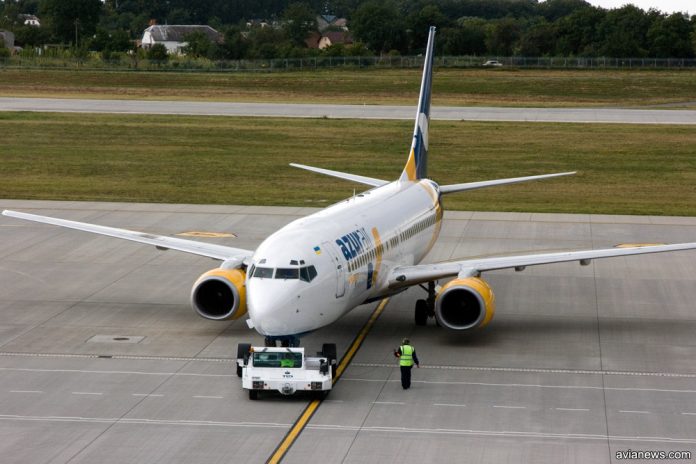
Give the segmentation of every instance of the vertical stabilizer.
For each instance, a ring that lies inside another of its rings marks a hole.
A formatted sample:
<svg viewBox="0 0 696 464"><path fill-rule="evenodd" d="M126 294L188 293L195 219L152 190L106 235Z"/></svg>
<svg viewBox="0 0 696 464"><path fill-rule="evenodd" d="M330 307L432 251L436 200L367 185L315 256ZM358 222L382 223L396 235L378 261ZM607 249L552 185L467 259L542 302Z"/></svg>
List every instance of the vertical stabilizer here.
<svg viewBox="0 0 696 464"><path fill-rule="evenodd" d="M429 30L428 41L425 56L423 72L418 106L412 143L407 162L400 178L401 181L415 180L427 177L428 133L430 115L431 93L434 49L434 40L436 28L432 25Z"/></svg>

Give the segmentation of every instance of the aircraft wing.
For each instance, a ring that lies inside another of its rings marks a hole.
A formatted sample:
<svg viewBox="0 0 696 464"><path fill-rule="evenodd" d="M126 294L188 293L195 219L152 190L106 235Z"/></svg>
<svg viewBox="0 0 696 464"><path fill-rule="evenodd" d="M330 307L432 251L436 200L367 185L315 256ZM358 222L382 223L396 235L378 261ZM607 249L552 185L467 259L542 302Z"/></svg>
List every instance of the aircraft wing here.
<svg viewBox="0 0 696 464"><path fill-rule="evenodd" d="M527 266L574 261L578 261L585 266L593 259L675 251L696 249L696 242L687 243L620 248L615 248L521 255L505 257L499 257L481 258L439 263L408 266L400 266L393 269L389 278L389 288L398 288L454 276L467 277L476 276L485 271L514 268L521 271Z"/></svg>
<svg viewBox="0 0 696 464"><path fill-rule="evenodd" d="M170 249L221 260L238 259L240 263L245 258L252 255L253 251L219 245L196 241L156 235L146 233L91 224L7 210L1 213L6 216L31 221L59 226L136 242L153 245L162 250Z"/></svg>

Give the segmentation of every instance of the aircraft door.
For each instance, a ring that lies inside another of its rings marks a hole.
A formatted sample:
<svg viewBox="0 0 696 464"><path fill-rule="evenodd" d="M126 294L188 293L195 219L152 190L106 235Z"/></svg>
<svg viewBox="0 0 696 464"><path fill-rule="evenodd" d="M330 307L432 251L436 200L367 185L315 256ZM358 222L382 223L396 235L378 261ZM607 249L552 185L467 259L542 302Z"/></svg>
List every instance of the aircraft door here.
<svg viewBox="0 0 696 464"><path fill-rule="evenodd" d="M329 242L322 242L322 249L327 251L329 255L336 270L336 277L337 281L336 290L336 298L340 298L344 296L345 292L345 274L344 263L335 252L334 245Z"/></svg>

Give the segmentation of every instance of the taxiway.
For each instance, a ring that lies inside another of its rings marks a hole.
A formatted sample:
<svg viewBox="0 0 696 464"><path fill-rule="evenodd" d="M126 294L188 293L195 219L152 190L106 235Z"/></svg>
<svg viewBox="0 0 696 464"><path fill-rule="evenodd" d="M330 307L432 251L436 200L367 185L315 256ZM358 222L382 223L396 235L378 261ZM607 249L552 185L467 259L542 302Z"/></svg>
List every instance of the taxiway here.
<svg viewBox="0 0 696 464"><path fill-rule="evenodd" d="M83 113L164 114L266 117L332 118L349 119L413 119L416 106L300 104L280 103L257 103L127 100L66 99L0 97L0 111L74 112ZM453 107L433 106L431 119L440 120L536 122L657 124L696 124L696 110L607 108L522 108L500 107Z"/></svg>
<svg viewBox="0 0 696 464"><path fill-rule="evenodd" d="M593 261L588 267L570 263L486 274L497 295L498 313L489 328L467 335L413 325L413 304L423 291L416 288L392 298L351 365L290 450L283 462L416 463L437 459L446 462L616 462L617 450L696 451L696 266L694 251ZM265 462L306 404L306 399L271 397L251 403L233 370L237 342L263 342L243 321L220 323L200 319L188 305L190 287L199 274L215 266L215 261L112 239L3 217L0 221L0 405L0 453L3 463ZM666 217L447 212L442 233L428 260L534 250L581 249L619 244L694 241L696 218ZM251 249L275 229L315 209L271 207L139 204L0 200L0 207L164 234L200 231L235 233L237 238L204 239ZM323 341L336 341L342 353L375 307L365 304L335 324L305 338L303 345L317 350ZM423 365L414 371L414 388L403 392L392 350L405 335L411 338Z"/></svg>

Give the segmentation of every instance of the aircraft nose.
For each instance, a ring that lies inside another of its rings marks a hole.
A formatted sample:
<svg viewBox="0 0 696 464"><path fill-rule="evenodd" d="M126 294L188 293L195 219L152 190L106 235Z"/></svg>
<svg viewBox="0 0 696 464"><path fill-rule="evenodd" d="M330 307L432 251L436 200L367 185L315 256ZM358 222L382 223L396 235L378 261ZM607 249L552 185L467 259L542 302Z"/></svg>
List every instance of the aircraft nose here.
<svg viewBox="0 0 696 464"><path fill-rule="evenodd" d="M247 304L249 317L254 325L254 329L261 334L271 336L293 335L297 332L287 320L286 314L290 311L294 311L294 302L292 293L283 289L273 288L272 283L254 282L254 285L247 285Z"/></svg>

